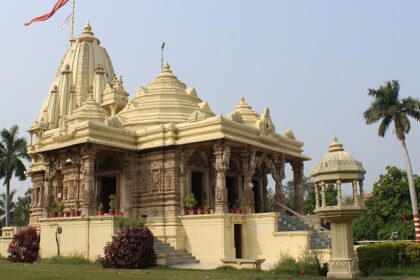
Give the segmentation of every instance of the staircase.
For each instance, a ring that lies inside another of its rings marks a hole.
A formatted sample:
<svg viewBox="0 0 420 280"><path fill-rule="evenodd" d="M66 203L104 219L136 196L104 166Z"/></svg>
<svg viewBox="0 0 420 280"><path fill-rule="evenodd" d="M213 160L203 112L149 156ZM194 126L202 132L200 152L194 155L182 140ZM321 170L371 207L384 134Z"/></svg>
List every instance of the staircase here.
<svg viewBox="0 0 420 280"><path fill-rule="evenodd" d="M154 245L153 245L156 255L165 256L165 262L167 266L177 265L194 264L198 263L200 262L194 258L196 257L193 256L185 250L177 250L170 245L169 243L165 243L160 240L156 239L154 241Z"/></svg>
<svg viewBox="0 0 420 280"><path fill-rule="evenodd" d="M329 232L325 231L321 231L320 229L314 228L314 226L308 222L299 219L293 216L283 215L279 218L278 227L278 231L282 232L289 231L308 231L312 234L310 236L309 249L326 249L331 247L331 241L329 236Z"/></svg>

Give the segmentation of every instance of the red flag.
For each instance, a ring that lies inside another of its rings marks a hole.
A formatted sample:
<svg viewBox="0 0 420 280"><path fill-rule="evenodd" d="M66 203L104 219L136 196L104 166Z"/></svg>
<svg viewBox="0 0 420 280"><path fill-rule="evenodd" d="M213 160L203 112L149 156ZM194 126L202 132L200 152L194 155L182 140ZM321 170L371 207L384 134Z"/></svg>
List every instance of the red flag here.
<svg viewBox="0 0 420 280"><path fill-rule="evenodd" d="M28 22L23 25L27 26L34 22L43 21L47 20L48 19L54 15L56 11L66 4L69 0L58 0L51 11L51 12L48 13L44 15L37 17L33 19L29 22Z"/></svg>

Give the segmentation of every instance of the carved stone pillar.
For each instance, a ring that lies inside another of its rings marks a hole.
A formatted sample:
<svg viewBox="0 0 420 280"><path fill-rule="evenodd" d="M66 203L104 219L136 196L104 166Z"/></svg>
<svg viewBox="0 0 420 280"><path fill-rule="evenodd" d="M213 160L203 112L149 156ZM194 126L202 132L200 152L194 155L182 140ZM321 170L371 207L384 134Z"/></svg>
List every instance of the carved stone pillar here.
<svg viewBox="0 0 420 280"><path fill-rule="evenodd" d="M95 198L95 190L94 169L95 157L96 151L92 148L86 148L82 150L82 156L83 166L82 172L84 175L84 186L83 193L82 197L84 198L82 204L82 214L88 216L96 214L94 196Z"/></svg>
<svg viewBox="0 0 420 280"><path fill-rule="evenodd" d="M256 163L255 160L255 151L250 152L246 151L241 154L242 169L244 177L243 184L243 202L245 213L255 213L254 193L252 189L253 187L252 181L252 177L255 172Z"/></svg>
<svg viewBox="0 0 420 280"><path fill-rule="evenodd" d="M294 210L299 213L303 214L303 197L302 188L303 168L303 163L301 160L297 160L291 162L293 172L294 188L294 202L295 208Z"/></svg>
<svg viewBox="0 0 420 280"><path fill-rule="evenodd" d="M136 163L136 154L128 152L127 153L123 153L122 157L123 169L122 175L120 181L120 193L122 197L120 198L121 204L121 211L127 216L132 216L132 191L136 184L135 182L136 172L136 167L138 166Z"/></svg>
<svg viewBox="0 0 420 280"><path fill-rule="evenodd" d="M53 164L45 157L44 158L44 166L45 171L44 178L44 192L42 196L41 206L42 210L42 217L47 218L48 208L53 199L52 194L52 185L51 178L53 174L52 169Z"/></svg>
<svg viewBox="0 0 420 280"><path fill-rule="evenodd" d="M215 166L216 172L216 180L215 203L215 213L228 213L228 192L226 186L226 178L225 173L228 168L229 170L230 147L226 145L223 146L219 145L214 145Z"/></svg>
<svg viewBox="0 0 420 280"><path fill-rule="evenodd" d="M275 182L275 192L274 199L276 203L274 206L275 211L278 212L285 213L285 209L279 206L277 203L282 204L284 204L284 196L282 188L282 180L284 179L285 175L285 161L284 154L282 154L281 158L275 160L274 164L275 168L272 172L272 177Z"/></svg>
<svg viewBox="0 0 420 280"><path fill-rule="evenodd" d="M320 195L319 184L317 183L314 184L315 188L315 198L316 202L315 209L317 209L321 207L320 202Z"/></svg>
<svg viewBox="0 0 420 280"><path fill-rule="evenodd" d="M337 192L337 204L340 208L343 204L342 195L341 180L337 180L336 182Z"/></svg>

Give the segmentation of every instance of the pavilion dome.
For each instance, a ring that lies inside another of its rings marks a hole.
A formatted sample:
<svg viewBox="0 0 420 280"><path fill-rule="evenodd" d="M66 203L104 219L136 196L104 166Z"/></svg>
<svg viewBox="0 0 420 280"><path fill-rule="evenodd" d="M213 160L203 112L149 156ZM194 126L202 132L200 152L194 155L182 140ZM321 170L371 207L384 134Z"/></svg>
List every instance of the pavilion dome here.
<svg viewBox="0 0 420 280"><path fill-rule="evenodd" d="M316 182L316 178L320 176L324 180L328 181L328 179L354 179L363 178L366 172L363 167L361 162L354 159L349 153L345 151L343 145L334 137L333 141L329 146L328 153L324 156L322 160L314 166L311 176L312 176Z"/></svg>
<svg viewBox="0 0 420 280"><path fill-rule="evenodd" d="M127 102L127 98L128 94L122 89L122 79L116 77L111 60L105 48L100 46L100 42L95 36L89 23L87 23L82 33L75 40L71 40L71 45L61 62L54 80L51 85L49 93L42 105L38 120L33 127L42 127L46 129L52 129L63 125L73 113L89 99L89 95L93 94L94 100L110 115L110 111L109 106L123 108Z"/></svg>
<svg viewBox="0 0 420 280"><path fill-rule="evenodd" d="M134 98L130 100L127 105L117 116L121 121L124 127L135 128L133 129L168 123L179 123L206 118L214 115L207 103L202 101L198 96L194 88L189 88L175 76L170 68L169 64L165 64L160 74L152 81L148 85L139 88Z"/></svg>

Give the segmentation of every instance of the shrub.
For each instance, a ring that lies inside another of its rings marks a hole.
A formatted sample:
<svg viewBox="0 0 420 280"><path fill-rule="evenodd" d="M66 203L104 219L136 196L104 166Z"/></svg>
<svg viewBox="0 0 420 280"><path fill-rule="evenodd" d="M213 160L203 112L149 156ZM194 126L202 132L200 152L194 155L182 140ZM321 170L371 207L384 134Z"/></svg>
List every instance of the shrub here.
<svg viewBox="0 0 420 280"><path fill-rule="evenodd" d="M115 268L147 268L155 265L156 257L153 247L154 239L153 235L149 229L145 227L140 228L123 228L117 235L112 237L112 241L105 246L104 251L104 257L100 258L100 261L103 267L108 268L112 267Z"/></svg>
<svg viewBox="0 0 420 280"><path fill-rule="evenodd" d="M281 255L279 261L277 262L272 270L273 273L280 274L297 274L299 269L297 263L295 259L287 255Z"/></svg>
<svg viewBox="0 0 420 280"><path fill-rule="evenodd" d="M66 264L73 265L92 264L92 262L82 256L78 256L74 255L76 256L57 256L49 258L42 259L42 262L48 264L63 264L68 265Z"/></svg>
<svg viewBox="0 0 420 280"><path fill-rule="evenodd" d="M420 243L402 242L388 242L384 243L372 244L360 247L357 250L359 262L359 267L364 275L368 275L378 268L404 266L420 263Z"/></svg>
<svg viewBox="0 0 420 280"><path fill-rule="evenodd" d="M117 217L115 221L116 221L116 223L120 229L127 228L140 228L144 227L145 222L143 218L129 217Z"/></svg>
<svg viewBox="0 0 420 280"><path fill-rule="evenodd" d="M9 255L8 258L9 261L13 262L34 263L38 256L39 250L40 237L34 227L29 227L19 232L14 235L12 241L9 245L8 250Z"/></svg>
<svg viewBox="0 0 420 280"><path fill-rule="evenodd" d="M326 276L328 271L328 265L325 263L323 261L321 252L314 250L306 250L302 252L302 253L298 261L291 257L287 255L282 255L272 270L273 273L284 274L290 274L294 275L301 274L306 274L315 276L319 275Z"/></svg>

